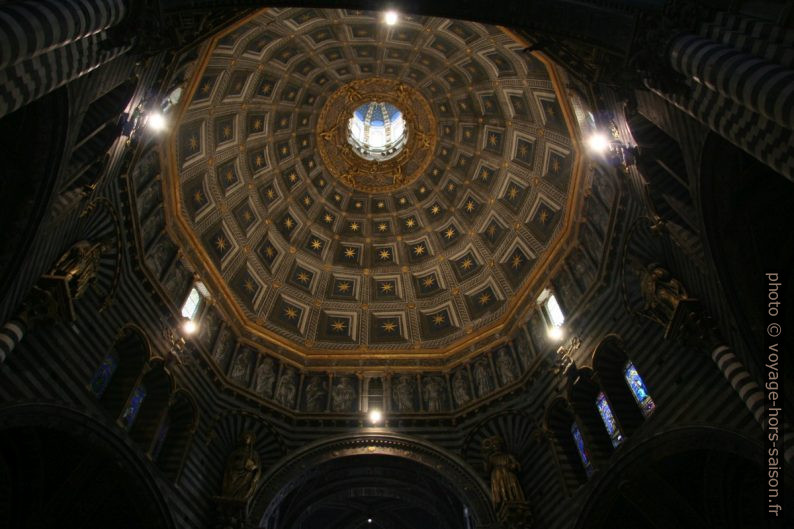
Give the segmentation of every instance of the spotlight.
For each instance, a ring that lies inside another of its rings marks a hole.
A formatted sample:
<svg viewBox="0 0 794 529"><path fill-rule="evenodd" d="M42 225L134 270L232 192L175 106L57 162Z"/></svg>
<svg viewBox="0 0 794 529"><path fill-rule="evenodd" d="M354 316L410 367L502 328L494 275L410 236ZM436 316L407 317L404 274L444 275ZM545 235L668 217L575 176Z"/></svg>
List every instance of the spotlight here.
<svg viewBox="0 0 794 529"><path fill-rule="evenodd" d="M182 324L182 329L185 334L190 335L194 334L198 328L197 324L192 320L188 319Z"/></svg>
<svg viewBox="0 0 794 529"><path fill-rule="evenodd" d="M396 24L398 20L398 15L396 11L387 11L384 15L384 21L387 25L392 26Z"/></svg>
<svg viewBox="0 0 794 529"><path fill-rule="evenodd" d="M553 340L558 341L563 338L563 333L562 328L557 326L553 326L548 329L548 336Z"/></svg>
<svg viewBox="0 0 794 529"><path fill-rule="evenodd" d="M370 518L369 518L367 519L367 523L371 523L370 524L372 523L372 519Z"/></svg>
<svg viewBox="0 0 794 529"><path fill-rule="evenodd" d="M147 125L152 131L156 132L160 132L166 128L166 121L164 117L161 113L157 112L152 112L148 117L147 121Z"/></svg>
<svg viewBox="0 0 794 529"><path fill-rule="evenodd" d="M382 421L383 417L382 411L378 409L374 409L369 412L369 421L373 424L378 424Z"/></svg>
<svg viewBox="0 0 794 529"><path fill-rule="evenodd" d="M608 148L610 144L608 139L605 134L601 133L594 133L587 141L589 148L593 151L599 153L604 153Z"/></svg>

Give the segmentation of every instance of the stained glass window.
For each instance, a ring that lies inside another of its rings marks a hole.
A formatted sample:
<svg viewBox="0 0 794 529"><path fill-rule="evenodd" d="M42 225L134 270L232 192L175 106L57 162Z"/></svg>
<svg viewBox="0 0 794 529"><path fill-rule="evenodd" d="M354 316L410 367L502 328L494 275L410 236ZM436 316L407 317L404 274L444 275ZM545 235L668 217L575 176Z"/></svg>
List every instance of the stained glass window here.
<svg viewBox="0 0 794 529"><path fill-rule="evenodd" d="M648 392L644 382L633 363L629 361L625 368L624 375L630 389L644 416L647 417L651 415L655 408L655 404Z"/></svg>
<svg viewBox="0 0 794 529"><path fill-rule="evenodd" d="M623 440L623 436L612 411L608 401L604 392L600 392L596 400L596 404L602 419L604 423L613 445L613 447L617 447Z"/></svg>
<svg viewBox="0 0 794 529"><path fill-rule="evenodd" d="M400 109L390 103L373 101L359 106L354 112L349 121L349 134L348 141L353 147L355 152L364 159L375 161L384 161L394 157L398 154L406 143L407 131L403 115Z"/></svg>
<svg viewBox="0 0 794 529"><path fill-rule="evenodd" d="M182 306L181 313L183 317L193 321L198 311L201 299L201 296L198 289L194 286L190 291Z"/></svg>
<svg viewBox="0 0 794 529"><path fill-rule="evenodd" d="M560 327L564 324L565 318L561 308L554 294L550 294L547 299L545 304L547 315L552 326L556 327Z"/></svg>
<svg viewBox="0 0 794 529"><path fill-rule="evenodd" d="M108 386L118 366L118 358L113 352L105 357L93 376L89 384L90 390L97 398L101 398Z"/></svg>
<svg viewBox="0 0 794 529"><path fill-rule="evenodd" d="M170 428L170 416L166 415L166 416L157 434L152 450L152 459L157 460L166 439L168 432Z"/></svg>
<svg viewBox="0 0 794 529"><path fill-rule="evenodd" d="M146 396L147 391L144 385L139 385L134 388L130 397L129 402L123 413L121 418L124 425L128 430L131 429L137 416L141 406Z"/></svg>
<svg viewBox="0 0 794 529"><path fill-rule="evenodd" d="M593 474L593 469L589 454L585 446L583 438L576 422L571 425L571 431L579 456L584 467L587 476L589 477Z"/></svg>

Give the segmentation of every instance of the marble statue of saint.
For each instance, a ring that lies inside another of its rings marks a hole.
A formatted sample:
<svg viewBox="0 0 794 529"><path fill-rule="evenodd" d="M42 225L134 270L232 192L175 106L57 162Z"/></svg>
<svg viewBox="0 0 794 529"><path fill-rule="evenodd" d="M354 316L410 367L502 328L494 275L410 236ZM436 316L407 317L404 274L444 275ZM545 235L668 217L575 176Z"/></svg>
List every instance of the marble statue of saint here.
<svg viewBox="0 0 794 529"><path fill-rule="evenodd" d="M228 328L224 327L220 334L213 353L213 357L218 365L222 366L226 359L231 339L231 334Z"/></svg>
<svg viewBox="0 0 794 529"><path fill-rule="evenodd" d="M265 396L270 396L273 389L273 385L275 381L275 377L273 361L270 357L265 357L260 363L256 371L256 377L255 390L257 394Z"/></svg>
<svg viewBox="0 0 794 529"><path fill-rule="evenodd" d="M498 354L496 358L496 366L503 384L508 384L516 379L515 366L513 361L506 349L502 349Z"/></svg>
<svg viewBox="0 0 794 529"><path fill-rule="evenodd" d="M469 402L471 399L468 386L468 380L464 370L461 369L454 374L453 381L453 395L458 405L462 406Z"/></svg>
<svg viewBox="0 0 794 529"><path fill-rule="evenodd" d="M238 446L230 455L227 461L222 484L222 495L223 499L247 502L253 494L262 472L260 456L254 448L255 436L250 431L243 434L241 442Z"/></svg>
<svg viewBox="0 0 794 529"><path fill-rule="evenodd" d="M521 469L518 460L511 454L505 451L503 438L495 436L483 440L483 450L485 454L487 470L490 474L492 497L493 504L496 508L504 503L514 502L525 503L524 494L515 472Z"/></svg>
<svg viewBox="0 0 794 529"><path fill-rule="evenodd" d="M474 376L477 388L478 394L483 395L490 392L492 389L490 376L488 372L487 361L480 361L475 364L474 369Z"/></svg>
<svg viewBox="0 0 794 529"><path fill-rule="evenodd" d="M325 406L326 391L326 387L325 383L319 375L311 378L305 389L306 401L306 411L313 412L323 411Z"/></svg>
<svg viewBox="0 0 794 529"><path fill-rule="evenodd" d="M669 272L655 263L651 263L646 268L638 270L642 294L645 302L644 309L649 311L665 324L670 322L679 303L689 297L682 283L671 276Z"/></svg>
<svg viewBox="0 0 794 529"><path fill-rule="evenodd" d="M212 338L216 330L217 322L217 318L214 311L208 310L205 314L202 321L201 320L199 338L208 348L211 344Z"/></svg>
<svg viewBox="0 0 794 529"><path fill-rule="evenodd" d="M398 411L404 412L407 411L413 411L414 406L413 399L413 381L411 375L401 375L398 379L393 391L396 406Z"/></svg>
<svg viewBox="0 0 794 529"><path fill-rule="evenodd" d="M249 359L248 352L243 349L238 355L235 360L230 374L231 378L245 385L247 379Z"/></svg>
<svg viewBox="0 0 794 529"><path fill-rule="evenodd" d="M437 412L441 411L441 404L443 396L443 385L440 379L436 377L430 377L425 381L424 388L424 397L428 412Z"/></svg>
<svg viewBox="0 0 794 529"><path fill-rule="evenodd" d="M350 411L353 400L355 397L355 391L347 377L339 378L338 384L332 389L332 410L335 412L339 412Z"/></svg>
<svg viewBox="0 0 794 529"><path fill-rule="evenodd" d="M275 395L275 400L287 407L291 407L294 401L296 391L296 387L294 379L293 370L287 366L279 379Z"/></svg>

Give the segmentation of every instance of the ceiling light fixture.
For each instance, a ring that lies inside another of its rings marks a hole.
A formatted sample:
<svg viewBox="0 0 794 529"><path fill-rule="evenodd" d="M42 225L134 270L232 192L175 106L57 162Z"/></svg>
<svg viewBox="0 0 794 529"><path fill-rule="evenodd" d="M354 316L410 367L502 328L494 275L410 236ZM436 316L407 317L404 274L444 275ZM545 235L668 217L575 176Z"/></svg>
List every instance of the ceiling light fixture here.
<svg viewBox="0 0 794 529"><path fill-rule="evenodd" d="M553 326L548 329L548 334L549 338L553 340L558 341L562 339L564 334L561 327L557 326Z"/></svg>
<svg viewBox="0 0 794 529"><path fill-rule="evenodd" d="M369 412L369 421L373 424L379 424L383 419L383 415L381 410L378 409L374 409Z"/></svg>
<svg viewBox="0 0 794 529"><path fill-rule="evenodd" d="M190 319L186 319L182 325L182 329L185 334L190 335L194 334L198 330L198 326L195 321Z"/></svg>
<svg viewBox="0 0 794 529"><path fill-rule="evenodd" d="M391 26L395 25L398 21L398 13L395 11L387 11L384 15L384 21L387 25Z"/></svg>
<svg viewBox="0 0 794 529"><path fill-rule="evenodd" d="M589 149L593 151L599 153L605 153L608 148L610 143L606 135L602 133L593 133L587 141Z"/></svg>
<svg viewBox="0 0 794 529"><path fill-rule="evenodd" d="M147 121L147 125L152 131L157 132L163 131L166 127L166 122L165 118L161 113L157 112L152 112L148 117Z"/></svg>

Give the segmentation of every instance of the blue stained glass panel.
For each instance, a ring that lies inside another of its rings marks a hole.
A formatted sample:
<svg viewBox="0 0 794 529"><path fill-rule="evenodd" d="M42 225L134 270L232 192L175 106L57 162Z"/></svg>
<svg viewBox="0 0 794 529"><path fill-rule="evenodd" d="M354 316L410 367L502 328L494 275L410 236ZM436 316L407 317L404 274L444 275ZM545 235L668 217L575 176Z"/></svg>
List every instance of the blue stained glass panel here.
<svg viewBox="0 0 794 529"><path fill-rule="evenodd" d="M114 354L110 354L105 357L93 376L89 384L90 389L97 398L101 398L108 386L118 366L118 357Z"/></svg>
<svg viewBox="0 0 794 529"><path fill-rule="evenodd" d="M161 451L170 428L170 417L166 416L157 434L154 445L152 449L152 459L156 461Z"/></svg>
<svg viewBox="0 0 794 529"><path fill-rule="evenodd" d="M128 430L132 427L147 393L145 386L139 385L133 389L129 402L121 417L123 424Z"/></svg>
<svg viewBox="0 0 794 529"><path fill-rule="evenodd" d="M617 447L623 440L622 434L605 395L604 392L600 392L596 400L596 404L602 419L604 423L613 445L613 447Z"/></svg>
<svg viewBox="0 0 794 529"><path fill-rule="evenodd" d="M644 382L633 363L628 361L625 369L624 374L626 380L632 393L640 408L644 416L649 417L655 408L655 404L648 392Z"/></svg>
<svg viewBox="0 0 794 529"><path fill-rule="evenodd" d="M587 476L590 477L593 472L593 467L582 436L577 424L574 422L571 426L571 433L574 439L576 447L585 470Z"/></svg>

